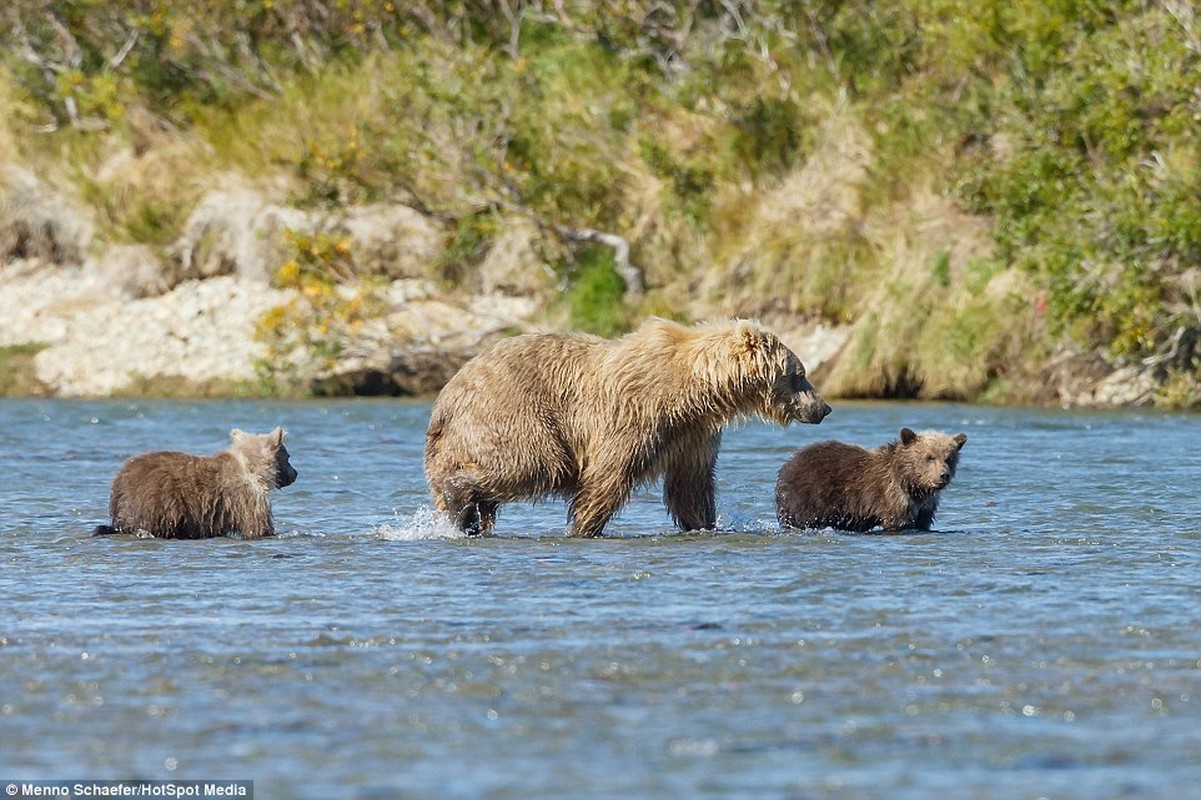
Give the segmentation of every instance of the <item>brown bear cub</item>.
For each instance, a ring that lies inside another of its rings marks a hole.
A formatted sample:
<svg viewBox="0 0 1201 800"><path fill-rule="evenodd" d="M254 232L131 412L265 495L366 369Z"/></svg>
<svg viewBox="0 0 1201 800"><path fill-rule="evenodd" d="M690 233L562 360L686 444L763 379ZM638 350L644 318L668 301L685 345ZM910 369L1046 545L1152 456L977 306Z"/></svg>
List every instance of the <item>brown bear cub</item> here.
<svg viewBox="0 0 1201 800"><path fill-rule="evenodd" d="M297 476L282 441L286 433L278 427L268 434L254 435L235 429L231 431L231 447L212 456L199 456L178 452L161 451L142 454L126 461L113 481L110 497L111 525L98 526L93 535L130 534L145 538L198 539L226 536L255 539L275 534L268 491L293 484Z"/></svg>
<svg viewBox="0 0 1201 800"><path fill-rule="evenodd" d="M887 531L910 529L929 530L934 519L941 491L954 477L960 452L967 440L966 434L949 435L933 431L918 433L902 427L899 440L871 450L835 441L815 444L797 451L780 469L776 491L777 516L783 526L798 528L833 528L861 533L880 526Z"/></svg>
<svg viewBox="0 0 1201 800"><path fill-rule="evenodd" d="M466 364L444 387L434 405L425 445L425 469L437 510L447 513L458 528L474 535L490 533L500 503L555 495L568 500L573 536L597 537L637 486L663 477L665 505L677 524L687 531L715 526L714 472L723 426L737 418L753 415L781 424L820 422L830 410L807 380L803 364L775 335L746 320L690 326L653 318L622 338L607 340L584 334L529 334L505 340Z"/></svg>

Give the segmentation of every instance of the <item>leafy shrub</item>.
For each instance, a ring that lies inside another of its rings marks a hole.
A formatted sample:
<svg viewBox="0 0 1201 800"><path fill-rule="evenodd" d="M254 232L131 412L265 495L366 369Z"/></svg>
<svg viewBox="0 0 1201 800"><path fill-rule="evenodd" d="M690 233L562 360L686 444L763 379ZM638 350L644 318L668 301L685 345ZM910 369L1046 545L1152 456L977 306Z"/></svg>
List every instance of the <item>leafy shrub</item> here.
<svg viewBox="0 0 1201 800"><path fill-rule="evenodd" d="M311 235L289 232L287 236L293 255L277 269L273 282L277 287L297 290L288 301L266 313L256 326L256 338L265 343L267 352L257 365L262 381L277 393L294 394L306 390L344 354L346 345L369 320L380 318L387 308L383 282L356 277L352 244L348 238L323 234Z"/></svg>
<svg viewBox="0 0 1201 800"><path fill-rule="evenodd" d="M624 303L625 283L614 268L611 251L607 248L594 246L586 248L571 272L569 285L562 298L568 313L568 324L573 329L608 337L615 336L630 330L630 313Z"/></svg>

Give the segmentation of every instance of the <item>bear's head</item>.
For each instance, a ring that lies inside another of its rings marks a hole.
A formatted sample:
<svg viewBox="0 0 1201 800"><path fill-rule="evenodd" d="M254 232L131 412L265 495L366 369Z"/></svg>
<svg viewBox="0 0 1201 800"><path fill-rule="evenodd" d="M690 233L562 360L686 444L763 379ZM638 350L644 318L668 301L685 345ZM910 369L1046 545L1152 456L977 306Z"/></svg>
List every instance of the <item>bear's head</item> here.
<svg viewBox="0 0 1201 800"><path fill-rule="evenodd" d="M767 420L784 425L794 422L818 424L831 412L831 408L818 394L807 378L805 368L800 359L773 334L750 321L740 320L734 323L730 335L734 374L749 392L747 398L752 406L740 410L758 415Z"/></svg>
<svg viewBox="0 0 1201 800"><path fill-rule="evenodd" d="M272 432L263 435L250 434L236 428L230 432L231 444L231 451L243 461L251 474L263 480L271 490L291 485L299 475L289 462L290 455L282 442L286 433L281 427L276 427Z"/></svg>
<svg viewBox="0 0 1201 800"><path fill-rule="evenodd" d="M953 436L935 431L925 431L917 433L907 427L901 429L895 451L896 465L902 481L911 495L920 497L927 496L945 488L954 477L960 452L967 440L966 433L959 433Z"/></svg>

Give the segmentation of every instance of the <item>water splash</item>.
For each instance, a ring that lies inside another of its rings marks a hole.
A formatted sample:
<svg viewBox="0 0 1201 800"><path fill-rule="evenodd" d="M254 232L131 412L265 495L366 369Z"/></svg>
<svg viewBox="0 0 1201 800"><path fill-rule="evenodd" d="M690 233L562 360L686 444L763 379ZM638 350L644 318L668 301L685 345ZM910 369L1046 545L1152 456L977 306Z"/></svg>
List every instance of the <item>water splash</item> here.
<svg viewBox="0 0 1201 800"><path fill-rule="evenodd" d="M422 506L413 511L405 520L398 512L394 510L395 524L383 523L372 531L372 536L389 541L410 541L432 539L466 539L466 533L456 527L444 513L438 512L427 506Z"/></svg>
<svg viewBox="0 0 1201 800"><path fill-rule="evenodd" d="M780 525L774 514L770 516L763 512L751 513L738 510L720 512L716 522L718 531L737 533L768 534L777 534L781 532Z"/></svg>

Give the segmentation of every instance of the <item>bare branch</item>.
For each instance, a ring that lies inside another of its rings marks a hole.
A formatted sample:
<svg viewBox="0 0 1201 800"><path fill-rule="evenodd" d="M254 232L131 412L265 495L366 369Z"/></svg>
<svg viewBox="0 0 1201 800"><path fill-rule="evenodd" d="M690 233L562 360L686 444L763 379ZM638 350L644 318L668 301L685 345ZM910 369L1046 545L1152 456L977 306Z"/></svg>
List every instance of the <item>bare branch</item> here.
<svg viewBox="0 0 1201 800"><path fill-rule="evenodd" d="M553 0L553 6L561 24L569 31L575 31L575 26L565 9L563 0Z"/></svg>
<svg viewBox="0 0 1201 800"><path fill-rule="evenodd" d="M40 69L55 72L62 72L66 70L64 66L48 61L40 56L33 47L20 19L15 17L12 22L12 30L18 46L17 49L22 59Z"/></svg>
<svg viewBox="0 0 1201 800"><path fill-rule="evenodd" d="M55 15L51 14L49 18L50 24L63 40L65 47L64 55L70 68L79 68L83 61L83 52L78 42L68 29Z"/></svg>
<svg viewBox="0 0 1201 800"><path fill-rule="evenodd" d="M625 283L627 294L638 298L645 292L641 270L630 263L630 244L619 235L588 228L578 228L555 223L554 230L562 236L575 241L600 243L614 250L614 267Z"/></svg>
<svg viewBox="0 0 1201 800"><path fill-rule="evenodd" d="M508 0L498 0L498 4L502 12L510 26L510 38L509 42L504 49L512 59L516 59L519 54L519 44L521 28L521 11L515 14L510 7Z"/></svg>
<svg viewBox="0 0 1201 800"><path fill-rule="evenodd" d="M1194 27L1196 12L1191 4L1177 0L1161 0L1161 4L1170 16L1176 21L1184 36L1187 48L1195 54L1201 55L1201 37Z"/></svg>
<svg viewBox="0 0 1201 800"><path fill-rule="evenodd" d="M67 95L64 101L64 103L68 117L72 125L78 128L80 124L80 118L78 113L76 101L73 95Z"/></svg>
<svg viewBox="0 0 1201 800"><path fill-rule="evenodd" d="M111 58L108 61L109 68L114 69L118 68L132 50L136 43L139 37L139 31L136 29L132 31L120 50Z"/></svg>

